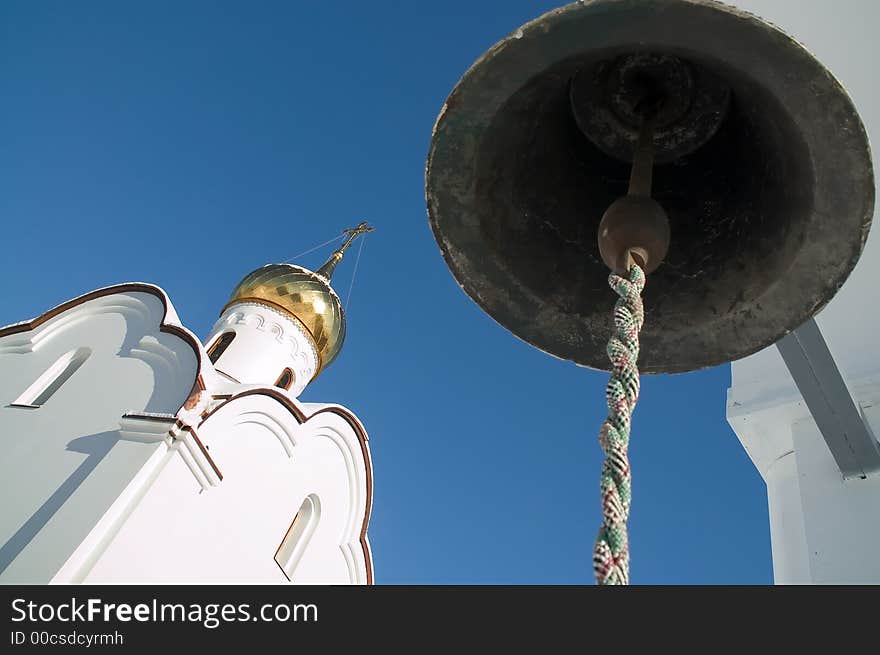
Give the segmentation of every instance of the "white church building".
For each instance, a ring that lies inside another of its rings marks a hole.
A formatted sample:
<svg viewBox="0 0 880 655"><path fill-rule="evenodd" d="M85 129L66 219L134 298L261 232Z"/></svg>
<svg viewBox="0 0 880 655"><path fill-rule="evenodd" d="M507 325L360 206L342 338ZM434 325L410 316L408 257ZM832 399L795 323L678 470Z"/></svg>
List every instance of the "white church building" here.
<svg viewBox="0 0 880 655"><path fill-rule="evenodd" d="M0 583L266 583L372 584L373 572L367 532L372 496L372 471L366 431L354 413L338 405L299 402L298 395L339 355L345 336L345 315L329 279L347 247L366 227L362 224L316 273L292 264L269 264L250 273L236 287L204 344L182 325L165 291L151 284L129 283L100 289L67 302L34 319L0 329L0 433L7 439L0 470L5 496L0 517Z"/></svg>

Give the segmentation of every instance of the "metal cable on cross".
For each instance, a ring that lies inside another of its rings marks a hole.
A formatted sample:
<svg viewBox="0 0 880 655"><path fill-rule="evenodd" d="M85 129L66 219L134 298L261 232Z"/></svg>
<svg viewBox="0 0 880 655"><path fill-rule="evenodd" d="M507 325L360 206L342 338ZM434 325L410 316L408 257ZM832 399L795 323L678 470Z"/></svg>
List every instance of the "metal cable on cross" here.
<svg viewBox="0 0 880 655"><path fill-rule="evenodd" d="M627 452L630 435L632 413L638 399L640 385L637 364L639 352L639 334L644 321L644 313L641 294L645 284L645 272L633 262L627 278L614 274L609 275L609 284L619 296L614 308L614 332L608 342L607 353L611 363L611 374L606 389L606 399L609 413L600 431L599 440L606 456L601 473L600 484L603 522L595 543L593 562L597 583L604 585L625 585L629 583L629 551L627 525L631 501L631 474Z"/></svg>

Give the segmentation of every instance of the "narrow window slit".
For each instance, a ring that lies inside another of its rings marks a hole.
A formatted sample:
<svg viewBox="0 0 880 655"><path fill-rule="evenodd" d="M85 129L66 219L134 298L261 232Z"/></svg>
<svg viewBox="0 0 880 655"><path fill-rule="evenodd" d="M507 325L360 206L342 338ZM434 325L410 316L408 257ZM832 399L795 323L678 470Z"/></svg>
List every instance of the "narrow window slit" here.
<svg viewBox="0 0 880 655"><path fill-rule="evenodd" d="M285 368L279 377L275 384L275 386L286 390L290 389L294 379L294 374L290 368Z"/></svg>
<svg viewBox="0 0 880 655"><path fill-rule="evenodd" d="M234 339L237 334L234 332L225 332L216 340L208 350L208 356L212 364L216 363Z"/></svg>
<svg viewBox="0 0 880 655"><path fill-rule="evenodd" d="M295 516L275 554L274 559L288 580L292 580L296 568L301 559L318 523L320 515L320 501L314 493L306 497Z"/></svg>
<svg viewBox="0 0 880 655"><path fill-rule="evenodd" d="M92 351L87 347L81 347L70 351L63 355L51 366L10 405L13 406L37 408L45 404L82 365L90 355Z"/></svg>

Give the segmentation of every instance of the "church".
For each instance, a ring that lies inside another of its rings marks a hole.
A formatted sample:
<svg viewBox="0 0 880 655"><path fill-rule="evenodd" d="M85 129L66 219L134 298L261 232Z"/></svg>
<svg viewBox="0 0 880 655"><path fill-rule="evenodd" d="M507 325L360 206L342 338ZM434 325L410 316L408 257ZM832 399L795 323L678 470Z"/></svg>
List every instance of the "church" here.
<svg viewBox="0 0 880 655"><path fill-rule="evenodd" d="M372 499L372 472L367 433L355 414L340 405L301 402L298 395L339 356L345 337L345 311L331 284L332 273L355 238L371 228L362 222L316 272L291 264L269 264L250 273L236 286L204 344L181 323L167 294L154 284L128 283L99 289L70 300L36 318L0 329L0 433L10 437L0 468L7 492L0 518L0 583L190 584L194 583L373 584L373 569L367 531Z"/></svg>

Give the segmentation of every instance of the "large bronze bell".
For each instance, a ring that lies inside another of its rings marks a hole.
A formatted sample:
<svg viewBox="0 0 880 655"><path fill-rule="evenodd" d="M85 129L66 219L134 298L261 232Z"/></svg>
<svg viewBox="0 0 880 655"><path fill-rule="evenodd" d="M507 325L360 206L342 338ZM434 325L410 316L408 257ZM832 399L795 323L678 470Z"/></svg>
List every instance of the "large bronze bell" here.
<svg viewBox="0 0 880 655"><path fill-rule="evenodd" d="M430 222L445 259L463 289L492 317L523 340L551 354L592 368L607 369L606 342L611 331L610 308L614 300L596 235L601 217L614 201L625 194L646 103L654 105L651 141L654 155L652 196L668 215L668 252L647 280L639 369L649 373L689 371L741 358L775 342L820 310L842 285L860 256L873 215L874 181L866 132L848 95L830 73L800 45L778 29L743 11L710 0L594 0L570 4L539 17L496 44L468 70L450 95L437 120L427 162L426 189Z"/></svg>

